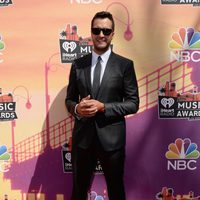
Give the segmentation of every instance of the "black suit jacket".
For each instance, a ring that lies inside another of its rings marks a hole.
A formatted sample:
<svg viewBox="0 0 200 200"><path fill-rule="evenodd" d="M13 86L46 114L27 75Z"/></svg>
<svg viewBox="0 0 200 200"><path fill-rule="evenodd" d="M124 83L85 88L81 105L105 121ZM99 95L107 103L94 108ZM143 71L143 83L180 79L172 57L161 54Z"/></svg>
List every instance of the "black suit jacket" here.
<svg viewBox="0 0 200 200"><path fill-rule="evenodd" d="M125 132L126 134L125 120L124 116L130 114L136 113L139 107L138 86L132 60L127 59L112 52L107 63L102 80L99 91L96 98L99 101L105 103L105 113L99 112L93 117L87 118L77 118L74 112L76 104L83 98L90 94L93 99L90 74L92 55L91 53L74 61L71 68L69 83L67 90L67 94L65 102L68 110L75 118L75 123L72 137L73 145L78 145L79 147L86 148L93 142L94 136L96 133L105 151L110 151L125 147Z"/></svg>

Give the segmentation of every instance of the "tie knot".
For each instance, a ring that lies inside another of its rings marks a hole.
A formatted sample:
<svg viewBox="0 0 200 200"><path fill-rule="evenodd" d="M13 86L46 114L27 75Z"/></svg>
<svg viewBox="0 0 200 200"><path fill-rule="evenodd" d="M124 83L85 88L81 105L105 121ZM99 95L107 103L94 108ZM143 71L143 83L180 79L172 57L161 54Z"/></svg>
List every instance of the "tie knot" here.
<svg viewBox="0 0 200 200"><path fill-rule="evenodd" d="M98 56L97 62L98 61L99 63L102 59L101 56Z"/></svg>

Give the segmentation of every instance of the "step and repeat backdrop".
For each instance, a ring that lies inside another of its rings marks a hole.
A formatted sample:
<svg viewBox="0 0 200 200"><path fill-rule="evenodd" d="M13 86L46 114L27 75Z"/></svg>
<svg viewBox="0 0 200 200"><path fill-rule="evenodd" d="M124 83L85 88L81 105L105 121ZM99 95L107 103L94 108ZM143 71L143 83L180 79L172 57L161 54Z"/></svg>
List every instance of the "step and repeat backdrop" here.
<svg viewBox="0 0 200 200"><path fill-rule="evenodd" d="M125 0L121 1L107 0L45 0L0 0L0 199L5 200L70 200L72 186L71 139L74 119L66 110L64 103L71 65L73 60L91 52L93 46L90 34L90 22L95 13L104 10L112 13L116 24L116 28L112 46L114 52L134 60L139 87L140 99L140 109L137 114L126 117L127 132L125 178L127 200L196 200L200 198L200 91L200 0L137 0L133 1ZM88 200L108 200L107 190L100 162L96 164L95 175L91 189L88 193Z"/></svg>

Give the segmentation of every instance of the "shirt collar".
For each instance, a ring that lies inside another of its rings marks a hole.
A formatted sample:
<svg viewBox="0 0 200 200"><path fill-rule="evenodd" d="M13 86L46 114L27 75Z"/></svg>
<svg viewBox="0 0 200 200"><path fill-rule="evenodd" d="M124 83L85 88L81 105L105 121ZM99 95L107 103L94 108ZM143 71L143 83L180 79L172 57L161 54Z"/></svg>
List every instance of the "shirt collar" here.
<svg viewBox="0 0 200 200"><path fill-rule="evenodd" d="M100 55L94 52L93 50L92 53L92 57L96 62L98 58L100 56L101 56L101 58L103 62L107 62L108 59L111 53L111 48L109 47L107 51Z"/></svg>

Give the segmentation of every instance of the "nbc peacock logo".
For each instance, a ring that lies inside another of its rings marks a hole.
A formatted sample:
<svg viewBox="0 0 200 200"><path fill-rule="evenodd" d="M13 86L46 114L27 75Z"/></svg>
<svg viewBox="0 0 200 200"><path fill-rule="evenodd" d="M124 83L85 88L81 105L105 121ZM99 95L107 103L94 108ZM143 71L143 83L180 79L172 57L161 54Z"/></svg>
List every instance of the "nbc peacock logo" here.
<svg viewBox="0 0 200 200"><path fill-rule="evenodd" d="M189 27L191 28L180 28L178 31L178 32L173 33L171 37L171 41L169 43L169 47L171 50L170 54L171 60L175 60L185 62L191 61L195 62L199 62L200 60L200 32L196 31L194 30L196 29Z"/></svg>
<svg viewBox="0 0 200 200"><path fill-rule="evenodd" d="M6 162L7 163L10 159L11 157L9 153L8 152L7 146L3 145L0 145L0 172L6 172L9 170L5 168L7 168Z"/></svg>
<svg viewBox="0 0 200 200"><path fill-rule="evenodd" d="M197 168L196 165L196 161L199 157L200 156L200 152L196 149L198 149L198 147L196 143L192 143L190 139L188 138L183 139L179 138L177 139L176 139L174 143L172 143L168 146L168 150L165 155L168 160L167 163L167 169L170 170L186 170L186 169L190 170L194 170Z"/></svg>
<svg viewBox="0 0 200 200"><path fill-rule="evenodd" d="M3 40L2 41L2 36L0 34L0 50L3 50L5 46Z"/></svg>
<svg viewBox="0 0 200 200"><path fill-rule="evenodd" d="M5 47L5 45L2 39L2 36L0 34L0 50L1 52ZM4 62L3 61L3 60L4 59L0 58L0 63ZM0 57L3 55L3 54L4 53L0 52Z"/></svg>
<svg viewBox="0 0 200 200"><path fill-rule="evenodd" d="M200 33L195 31L193 28L180 28L179 31L172 34L172 39L169 43L169 47L174 50L182 50L195 49L199 50L200 48Z"/></svg>

